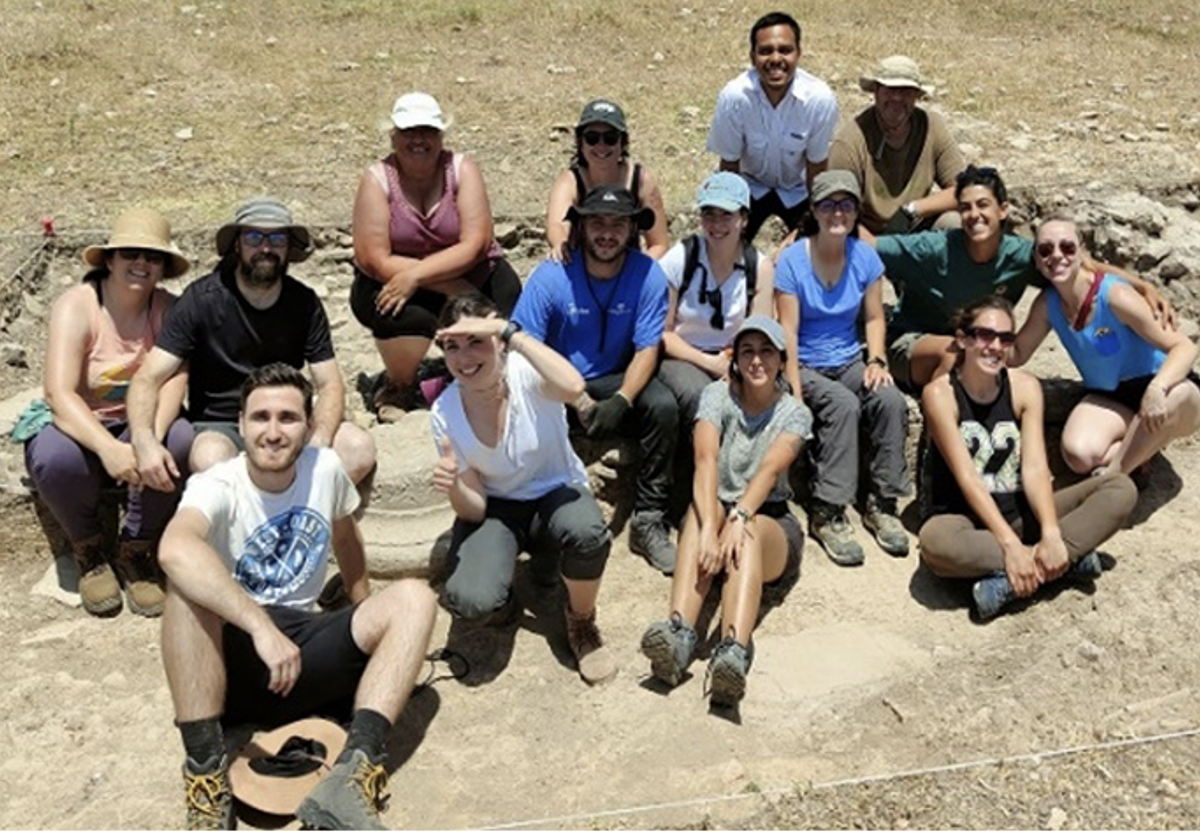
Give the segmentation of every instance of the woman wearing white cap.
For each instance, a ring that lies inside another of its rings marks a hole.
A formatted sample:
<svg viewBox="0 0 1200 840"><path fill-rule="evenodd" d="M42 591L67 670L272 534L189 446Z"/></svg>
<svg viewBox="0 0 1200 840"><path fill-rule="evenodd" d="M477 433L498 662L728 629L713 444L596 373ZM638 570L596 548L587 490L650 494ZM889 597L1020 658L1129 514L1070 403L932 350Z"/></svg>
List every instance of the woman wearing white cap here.
<svg viewBox="0 0 1200 840"><path fill-rule="evenodd" d="M799 559L801 532L789 509L788 469L811 434L812 416L806 407L788 392L784 374L787 353L783 328L768 316L754 315L744 321L734 338L728 381L712 382L702 394L694 435L696 466L692 501L681 532L671 594L669 619L653 623L642 636L641 651L649 658L654 676L672 687L678 684L689 666L698 639L696 625L704 602L714 582L723 578L719 641L707 670L712 704L733 707L744 696L746 677L751 661L751 641L764 585L782 579L791 558Z"/></svg>
<svg viewBox="0 0 1200 840"><path fill-rule="evenodd" d="M129 382L152 347L175 296L157 286L163 280L183 275L190 266L171 239L169 221L151 209L131 209L119 217L107 244L87 247L82 258L90 268L81 284L63 293L52 305L44 379L45 396L54 420L28 442L25 455L28 472L42 499L68 535L80 574L79 591L84 609L94 615L112 615L120 610L122 584L131 610L144 616L160 615L164 598L161 575L155 554L157 541L174 509L184 482L176 482L176 492L164 493L142 488L128 431L125 400ZM186 465L193 435L192 426L179 416L187 378L178 374L162 388L154 428L179 465ZM105 526L98 516L101 492L118 483L128 487L128 508L114 558L104 542Z"/></svg>
<svg viewBox="0 0 1200 840"><path fill-rule="evenodd" d="M733 338L750 314L774 315L774 263L744 239L751 193L745 180L736 173L720 172L709 175L699 187L696 203L699 210L702 234L688 236L671 248L659 262L669 282L669 304L663 338L664 357L659 375L679 401L683 428L691 429L702 390L714 380L727 377Z"/></svg>
<svg viewBox="0 0 1200 840"><path fill-rule="evenodd" d="M381 420L388 421L418 405L417 372L437 329L438 316L448 297L470 291L480 291L495 303L503 315L510 313L520 293L520 282L494 238L491 209L481 173L471 157L444 149L442 135L448 124L436 99L425 93L407 93L396 100L392 114L392 153L369 168L361 180L354 208L353 233L356 273L349 300L356 319L371 330L386 368L374 396Z"/></svg>
<svg viewBox="0 0 1200 840"><path fill-rule="evenodd" d="M857 237L862 190L853 174L842 169L820 173L812 183L812 210L801 226L801 238L782 252L777 268L778 307L793 355L789 357L788 378L812 410L818 424L812 456L814 471L809 522L810 533L838 566L862 565L865 556L846 517L846 507L857 500L861 433L868 437L869 483L863 522L886 552L899 557L908 554L908 538L897 516L897 499L911 492L905 456L908 409L887 368L885 339L886 327L882 298L883 266L876 252ZM864 320L866 360L857 325L861 314Z"/></svg>
<svg viewBox="0 0 1200 840"><path fill-rule="evenodd" d="M547 212L546 235L552 260L568 260L568 243L571 227L567 219L567 210L578 204L591 189L603 185L621 186L629 190L639 207L650 208L654 214L654 224L642 234L645 253L657 260L667 252L670 242L661 192L651 171L642 164L629 158L629 135L624 112L617 103L603 98L590 101L583 109L574 131L575 143L571 165L558 175L552 188Z"/></svg>

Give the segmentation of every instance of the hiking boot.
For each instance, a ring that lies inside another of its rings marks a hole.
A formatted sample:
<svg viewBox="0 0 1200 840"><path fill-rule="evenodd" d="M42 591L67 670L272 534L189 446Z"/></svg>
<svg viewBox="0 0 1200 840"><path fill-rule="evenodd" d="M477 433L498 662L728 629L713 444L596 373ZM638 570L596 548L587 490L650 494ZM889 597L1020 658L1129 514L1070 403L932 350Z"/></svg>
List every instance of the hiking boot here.
<svg viewBox="0 0 1200 840"><path fill-rule="evenodd" d="M1004 571L998 571L975 582L972 588L972 593L978 616L981 621L987 621L999 614L1007 605L1016 599L1016 595L1012 587L1007 575Z"/></svg>
<svg viewBox="0 0 1200 840"><path fill-rule="evenodd" d="M156 560L152 542L140 540L122 540L118 547L118 557L114 564L124 588L129 608L136 614L146 617L156 617L162 614L165 597L162 572Z"/></svg>
<svg viewBox="0 0 1200 840"><path fill-rule="evenodd" d="M377 815L386 809L388 797L386 793L387 774L382 764L371 761L363 750L355 749L347 756L341 756L328 775L324 777L298 807L295 815L305 828L331 830L386 830Z"/></svg>
<svg viewBox="0 0 1200 840"><path fill-rule="evenodd" d="M611 653L605 646L595 622L595 610L585 616L574 614L568 605L565 609L567 636L568 645L576 659L581 678L589 685L598 685L609 681L616 675L618 667Z"/></svg>
<svg viewBox="0 0 1200 840"><path fill-rule="evenodd" d="M183 773L187 809L185 830L231 830L235 827L234 804L228 774L228 763L223 756L216 756L203 766L195 764L190 758L185 759Z"/></svg>
<svg viewBox="0 0 1200 840"><path fill-rule="evenodd" d="M104 556L101 536L72 543L72 553L79 571L78 589L83 608L91 615L106 617L119 614L122 604L121 591L116 575Z"/></svg>
<svg viewBox="0 0 1200 840"><path fill-rule="evenodd" d="M678 685L690 663L697 639L694 629L677 613L673 613L669 620L653 622L644 633L640 645L642 653L650 660L653 676L673 688Z"/></svg>
<svg viewBox="0 0 1200 840"><path fill-rule="evenodd" d="M909 551L909 539L897 515L897 499L875 497L871 494L867 501L866 510L862 519L864 527L873 534L878 545L888 554L897 557L905 557Z"/></svg>
<svg viewBox="0 0 1200 840"><path fill-rule="evenodd" d="M750 666L751 655L747 649L730 636L720 642L710 658L706 678L711 705L735 707L745 695L746 676Z"/></svg>
<svg viewBox="0 0 1200 840"><path fill-rule="evenodd" d="M676 549L670 540L668 528L662 513L643 511L634 514L630 522L629 541L630 552L643 557L654 568L667 576L673 575L676 561Z"/></svg>
<svg viewBox="0 0 1200 840"><path fill-rule="evenodd" d="M1072 563L1063 577L1068 580L1077 581L1091 581L1100 577L1103 571L1101 560L1097 552L1093 550Z"/></svg>
<svg viewBox="0 0 1200 840"><path fill-rule="evenodd" d="M408 413L421 407L419 387L415 381L406 385L392 384L385 372L380 374L373 393L372 401L379 423L396 423Z"/></svg>
<svg viewBox="0 0 1200 840"><path fill-rule="evenodd" d="M831 560L836 564L844 567L859 566L863 564L865 557L863 549L853 537L853 528L846 517L844 506L830 504L814 499L809 519L809 533L823 548Z"/></svg>

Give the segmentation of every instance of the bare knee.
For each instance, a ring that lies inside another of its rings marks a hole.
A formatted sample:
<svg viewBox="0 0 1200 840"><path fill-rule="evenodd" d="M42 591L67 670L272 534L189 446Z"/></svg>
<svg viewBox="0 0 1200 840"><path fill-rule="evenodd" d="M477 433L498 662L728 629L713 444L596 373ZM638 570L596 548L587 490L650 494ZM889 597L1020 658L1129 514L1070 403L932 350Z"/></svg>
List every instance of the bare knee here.
<svg viewBox="0 0 1200 840"><path fill-rule="evenodd" d="M1092 440L1071 438L1064 434L1061 444L1061 452L1065 463L1072 472L1083 475L1089 474L1099 467L1104 465L1110 446L1101 447L1097 441Z"/></svg>
<svg viewBox="0 0 1200 840"><path fill-rule="evenodd" d="M237 453L236 447L229 438L218 432L204 431L197 435L192 445L189 458L190 469L192 473L202 472L215 464L235 457Z"/></svg>
<svg viewBox="0 0 1200 840"><path fill-rule="evenodd" d="M364 601L355 614L353 629L355 638L365 650L373 649L378 640L395 621L411 627L431 627L436 613L438 598L426 581L414 578L408 578L393 583L383 590Z"/></svg>
<svg viewBox="0 0 1200 840"><path fill-rule="evenodd" d="M340 425L332 443L332 448L339 457L346 472L354 484L359 484L376 465L377 453L374 439L369 432L347 421Z"/></svg>

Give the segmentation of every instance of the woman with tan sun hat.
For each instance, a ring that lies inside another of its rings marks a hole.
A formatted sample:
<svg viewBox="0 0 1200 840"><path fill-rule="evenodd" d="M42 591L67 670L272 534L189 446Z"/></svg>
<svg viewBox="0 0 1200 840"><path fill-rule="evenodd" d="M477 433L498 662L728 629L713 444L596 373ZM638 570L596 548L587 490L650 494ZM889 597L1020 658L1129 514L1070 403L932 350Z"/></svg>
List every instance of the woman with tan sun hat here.
<svg viewBox="0 0 1200 840"><path fill-rule="evenodd" d="M26 444L26 465L36 489L69 538L80 575L79 590L83 606L92 615L110 615L120 611L122 585L132 611L149 617L161 614L163 599L161 573L155 555L156 543L178 500L178 493L162 493L142 488L128 432L125 401L129 382L154 344L174 295L158 287L161 281L183 275L190 265L172 240L169 222L155 210L135 208L118 217L108 243L87 248L82 257L89 269L81 283L62 294L54 303L50 318L43 390L53 419ZM179 415L187 378L178 374L163 388L154 429L180 465L186 463L193 435L191 425ZM128 505L115 556L104 543L105 528L98 515L101 492L117 484L128 487Z"/></svg>

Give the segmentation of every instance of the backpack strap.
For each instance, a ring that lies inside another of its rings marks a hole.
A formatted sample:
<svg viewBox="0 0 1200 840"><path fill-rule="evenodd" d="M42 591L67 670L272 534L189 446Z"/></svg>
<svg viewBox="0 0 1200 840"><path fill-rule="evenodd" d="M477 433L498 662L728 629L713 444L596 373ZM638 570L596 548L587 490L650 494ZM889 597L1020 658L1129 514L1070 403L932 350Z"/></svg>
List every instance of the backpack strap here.
<svg viewBox="0 0 1200 840"><path fill-rule="evenodd" d="M758 260L759 255L757 249L749 242L745 242L743 248L743 264L746 281L747 307L752 303L756 292Z"/></svg>
<svg viewBox="0 0 1200 840"><path fill-rule="evenodd" d="M687 236L682 240L685 248L685 259L682 278L678 293L678 299L682 299L690 284L699 265L699 238L697 234L692 234Z"/></svg>
<svg viewBox="0 0 1200 840"><path fill-rule="evenodd" d="M634 201L635 206L640 207L642 206L640 199L640 184L642 172L642 167L640 162L634 163L630 186L630 191Z"/></svg>

